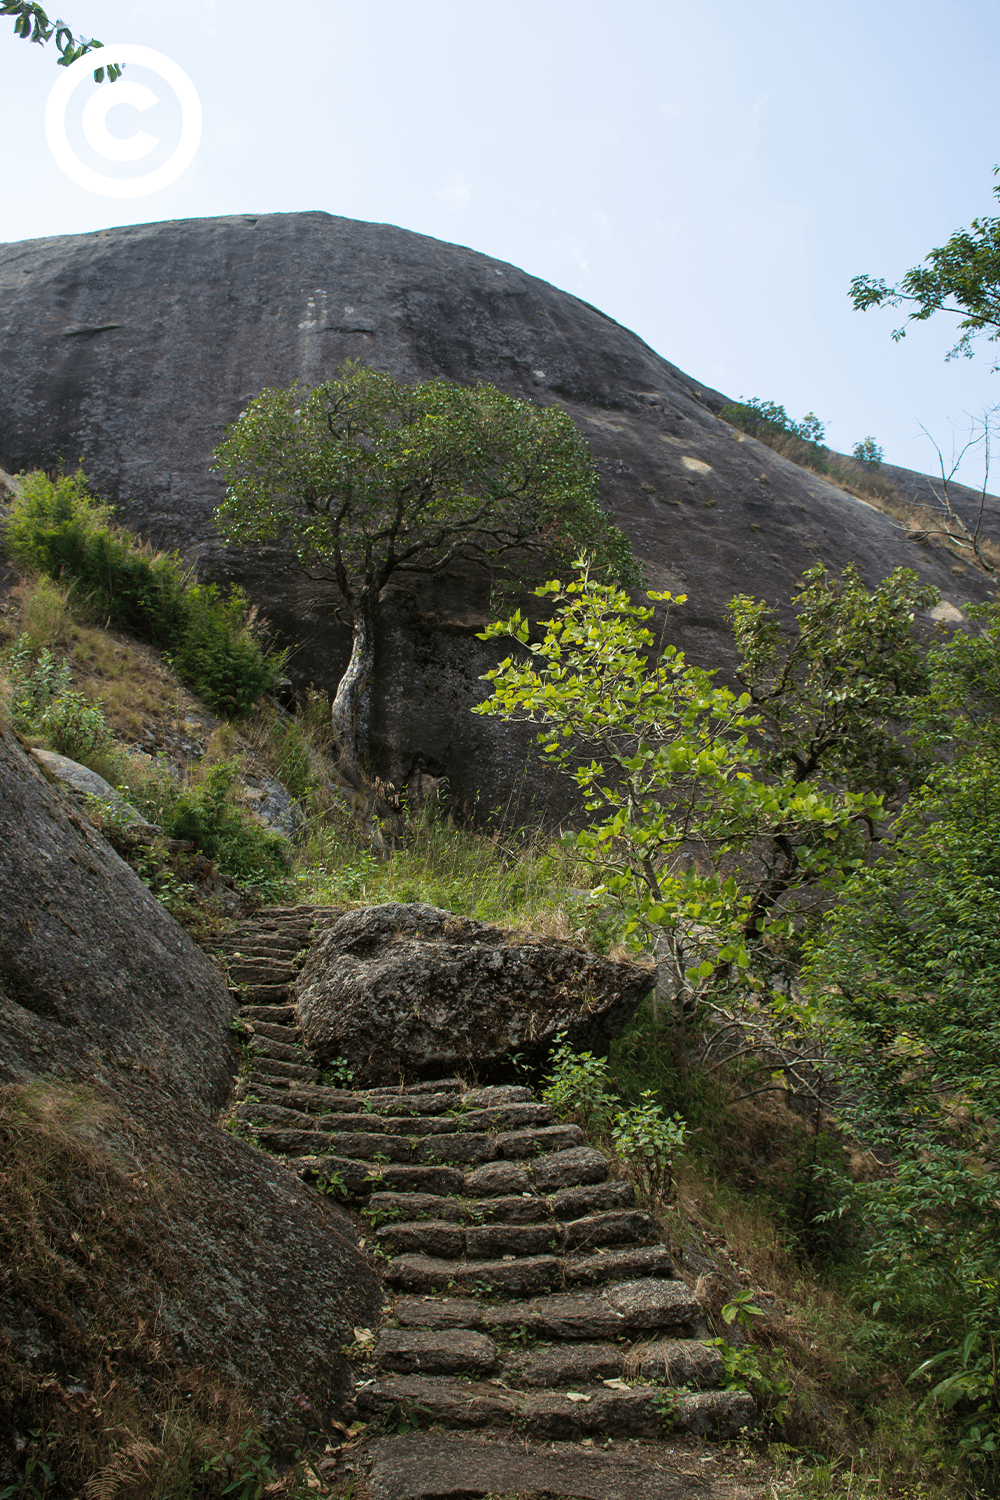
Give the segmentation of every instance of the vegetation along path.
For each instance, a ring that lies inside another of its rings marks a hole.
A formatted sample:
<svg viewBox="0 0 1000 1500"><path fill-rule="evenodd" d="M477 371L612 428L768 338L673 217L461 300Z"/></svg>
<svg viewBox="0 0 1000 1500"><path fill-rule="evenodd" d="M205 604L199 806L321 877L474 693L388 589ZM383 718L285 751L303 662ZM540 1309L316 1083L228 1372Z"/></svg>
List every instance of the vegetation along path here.
<svg viewBox="0 0 1000 1500"><path fill-rule="evenodd" d="M755 1421L754 1399L744 1391L721 1390L722 1360L709 1343L701 1303L678 1276L652 1216L636 1206L632 1184L613 1178L610 1161L522 1086L475 1087L456 1077L363 1090L325 1085L297 1030L292 984L312 935L338 914L335 908L272 908L229 934L226 958L247 1034L248 1066L239 1080L234 1114L240 1128L265 1150L284 1157L303 1180L336 1195L360 1215L363 1234L381 1266L385 1297L381 1328L355 1331L356 1408L373 1437L366 1445L371 1500L518 1492L610 1500L628 1493L637 1500L706 1490L670 1463L671 1435L733 1439Z"/></svg>

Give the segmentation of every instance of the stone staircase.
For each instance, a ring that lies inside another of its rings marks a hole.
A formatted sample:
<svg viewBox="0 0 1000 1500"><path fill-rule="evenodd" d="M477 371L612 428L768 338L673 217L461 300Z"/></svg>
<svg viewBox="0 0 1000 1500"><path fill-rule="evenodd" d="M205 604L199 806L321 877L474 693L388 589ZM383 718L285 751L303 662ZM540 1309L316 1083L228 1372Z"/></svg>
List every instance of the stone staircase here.
<svg viewBox="0 0 1000 1500"><path fill-rule="evenodd" d="M574 1477L562 1483L549 1462L546 1494L604 1498L678 1493L649 1486L649 1464L641 1456L624 1490L622 1444L644 1450L679 1435L731 1439L753 1424L756 1404L747 1392L719 1390L724 1368L717 1349L701 1341L708 1333L699 1301L678 1276L652 1215L636 1205L632 1186L574 1125L563 1124L523 1086L476 1087L457 1077L376 1089L324 1086L297 1031L291 984L312 935L339 914L332 908L271 909L230 935L227 960L249 1038L247 1067L237 1086L236 1116L252 1139L320 1190L333 1193L360 1216L362 1242L382 1266L385 1308L381 1328L360 1331L354 1348L357 1416L386 1435L369 1447L372 1500L544 1491L522 1485L527 1455L559 1452ZM616 1478L609 1478L604 1446L616 1444ZM480 1472L495 1474L483 1490L469 1480Z"/></svg>

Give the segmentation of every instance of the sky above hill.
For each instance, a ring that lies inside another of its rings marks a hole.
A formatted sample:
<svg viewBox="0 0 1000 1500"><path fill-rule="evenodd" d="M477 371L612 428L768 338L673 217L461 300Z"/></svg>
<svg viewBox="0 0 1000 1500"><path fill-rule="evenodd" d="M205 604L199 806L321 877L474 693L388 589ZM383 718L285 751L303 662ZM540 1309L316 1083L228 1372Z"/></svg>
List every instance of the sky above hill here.
<svg viewBox="0 0 1000 1500"><path fill-rule="evenodd" d="M51 88L63 74L54 51L16 39L11 19L0 19L0 85L4 122L0 240L16 240L177 218L314 209L405 227L503 258L601 308L686 372L736 398L756 396L781 403L795 420L813 410L826 424L827 442L845 452L870 433L893 463L930 471L937 462L921 422L949 455L969 418L1000 402L997 346L982 345L976 359L945 362L956 320L940 315L893 344L901 312L854 313L848 295L851 276L867 272L893 280L976 216L1000 214L991 190L1000 149L996 102L1000 69L1000 5L994 0L894 0L805 5L799 0L708 0L624 0L616 9L587 0L513 0L487 7L461 0L300 1L294 7L249 0L65 0L65 21L79 33L154 48L186 72L202 104L204 132L192 163L173 184L134 199L101 196L67 177L48 147L44 117ZM122 81L148 86L157 104L120 103L91 121L91 140L128 139L141 130L160 144L141 159L114 165L83 138L83 112L94 85L77 88L66 110L67 138L80 160L105 176L136 177L167 160L182 131L182 108L169 82L130 63ZM965 483L982 483L982 463L972 458L961 469Z"/></svg>

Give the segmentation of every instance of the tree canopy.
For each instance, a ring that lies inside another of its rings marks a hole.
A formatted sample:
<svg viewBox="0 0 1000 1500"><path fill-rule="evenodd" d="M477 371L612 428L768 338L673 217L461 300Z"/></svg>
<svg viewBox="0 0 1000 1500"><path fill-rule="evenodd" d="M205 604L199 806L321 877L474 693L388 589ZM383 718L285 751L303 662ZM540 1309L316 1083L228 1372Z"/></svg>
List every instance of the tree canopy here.
<svg viewBox="0 0 1000 1500"><path fill-rule="evenodd" d="M651 607L631 603L624 591L592 579L584 566L568 586L553 581L536 591L558 607L537 641L521 613L489 627L484 638L511 637L527 649L487 674L494 693L474 712L536 724L541 752L579 787L587 820L574 841L606 892L621 900L630 929L655 940L673 1001L677 1066L685 1067L684 1019L706 1003L719 1015L733 989L772 989L785 942L795 938L796 899L808 890L835 888L861 857L882 814L884 795L897 791L908 766L896 743L911 693L923 684L922 662L910 636L912 611L938 597L903 569L870 592L851 567L837 580L815 568L797 599L798 631L790 638L772 609L745 597L730 606L742 659L736 675L747 690L737 695L650 632ZM682 605L685 598L650 592L652 602Z"/></svg>
<svg viewBox="0 0 1000 1500"><path fill-rule="evenodd" d="M973 218L969 228L956 231L943 246L930 250L923 265L909 269L897 285L890 286L884 279L863 275L853 278L850 293L855 310L866 310L871 307L911 305L908 321L926 321L940 310L958 315L961 337L946 357L973 357L973 340L982 333L990 343L1000 339L1000 217ZM906 327L899 327L891 335L897 341L905 337ZM992 191L1000 198L1000 183Z"/></svg>
<svg viewBox="0 0 1000 1500"><path fill-rule="evenodd" d="M103 47L103 43L95 38L77 37L62 19L51 21L37 0L0 0L0 16L13 16L15 35L37 44L43 44L53 39L59 54L58 65L67 67L92 51ZM109 81L117 80L122 70L121 64L95 68L94 77L96 83L103 82L106 71Z"/></svg>
<svg viewBox="0 0 1000 1500"><path fill-rule="evenodd" d="M517 574L529 552L566 565L581 547L592 550L612 577L635 583L640 576L626 539L598 503L599 479L584 438L561 407L539 408L483 384L468 388L440 379L412 385L351 362L335 377L310 390L300 385L262 392L227 432L216 456L228 489L216 517L227 539L237 545L284 538L303 567L334 582L350 617L354 638L352 655L333 704L333 724L345 765L356 771L365 718L365 697L374 666L374 621L388 586L403 575L437 573L459 560L479 561L495 571Z"/></svg>

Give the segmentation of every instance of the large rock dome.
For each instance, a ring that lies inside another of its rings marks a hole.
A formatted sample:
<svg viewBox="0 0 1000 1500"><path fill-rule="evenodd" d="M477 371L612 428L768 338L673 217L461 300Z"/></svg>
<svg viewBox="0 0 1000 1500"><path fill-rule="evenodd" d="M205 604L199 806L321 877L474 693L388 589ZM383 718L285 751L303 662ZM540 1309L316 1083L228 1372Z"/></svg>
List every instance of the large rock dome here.
<svg viewBox="0 0 1000 1500"><path fill-rule="evenodd" d="M702 665L725 663L724 604L737 591L786 600L803 569L821 560L835 570L854 559L871 582L901 563L915 568L959 606L977 582L952 576L953 554L916 545L886 516L739 434L716 416L725 398L683 373L595 308L503 262L400 229L311 212L161 223L0 245L0 464L9 469L81 460L98 490L121 503L123 519L161 545L181 548L206 577L239 579L297 650L290 665L296 679L333 689L346 662L349 640L330 590L303 577L278 551L266 556L226 552L210 521L222 491L210 461L224 428L263 387L327 378L350 356L412 381L441 375L460 382L491 381L511 394L566 407L588 438L603 476L602 496L644 562L651 584L688 593L674 635ZM488 577L459 572L395 592L383 624L371 751L376 770L400 784L416 769L447 776L459 802L496 805L547 789L525 765L525 737L466 713L496 652L474 638L490 611Z"/></svg>

